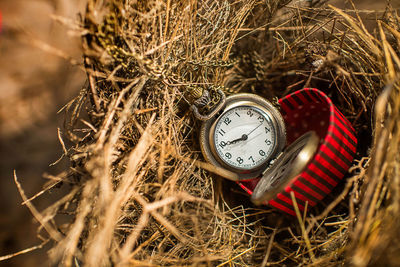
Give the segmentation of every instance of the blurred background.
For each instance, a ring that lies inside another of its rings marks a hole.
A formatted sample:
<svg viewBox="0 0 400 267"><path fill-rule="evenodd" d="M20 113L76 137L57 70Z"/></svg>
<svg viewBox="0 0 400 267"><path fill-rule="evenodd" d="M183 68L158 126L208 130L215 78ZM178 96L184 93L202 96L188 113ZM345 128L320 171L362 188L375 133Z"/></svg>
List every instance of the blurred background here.
<svg viewBox="0 0 400 267"><path fill-rule="evenodd" d="M85 75L81 65L80 39L77 33L73 31L74 23L79 20L78 14L83 12L86 1L78 0L0 0L0 10L2 17L2 30L0 34L0 229L0 256L16 252L40 244L41 240L37 238L37 229L38 225L26 207L21 205L22 201L13 179L13 171L15 170L27 196L31 197L41 190L45 181L43 174L56 174L67 168L67 163L63 162L52 167L48 166L62 155L62 149L57 136L57 128L62 128L64 113L56 114L64 105L76 96L85 81ZM42 249L1 262L0 266L44 266L47 249ZM58 199L61 192L57 192L44 194L33 202L38 209L42 210ZM358 9L383 10L387 1L359 0L355 2ZM336 0L330 2L341 8L351 8L351 4L346 1ZM392 2L396 8L400 6L397 0ZM375 20L375 16L371 14L368 19ZM75 60L79 64L72 64Z"/></svg>
<svg viewBox="0 0 400 267"><path fill-rule="evenodd" d="M46 179L42 178L44 173L57 174L65 168L67 163L63 162L53 167L48 166L58 159L63 152L57 136L57 127L62 128L64 113L56 114L60 109L73 98L84 84L85 75L80 65L81 60L79 38L72 30L73 22L78 20L78 13L84 10L85 1L77 0L0 0L0 8L2 19L2 30L0 34L0 230L0 256L16 252L40 244L41 240L36 237L38 225L26 207L21 205L22 201L14 182L13 171L15 170L27 196L31 197L41 190ZM43 266L46 254L45 250L38 250L0 263L0 266ZM55 194L45 194L33 202L41 211L59 197ZM72 65L69 58L76 60L79 64ZM65 20L69 26L65 25L58 20Z"/></svg>

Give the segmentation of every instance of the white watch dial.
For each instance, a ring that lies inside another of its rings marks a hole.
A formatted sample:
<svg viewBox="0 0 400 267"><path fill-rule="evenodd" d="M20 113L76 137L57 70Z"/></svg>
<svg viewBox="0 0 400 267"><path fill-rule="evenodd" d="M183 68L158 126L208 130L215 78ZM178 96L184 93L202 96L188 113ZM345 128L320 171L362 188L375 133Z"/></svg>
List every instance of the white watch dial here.
<svg viewBox="0 0 400 267"><path fill-rule="evenodd" d="M249 106L237 106L225 112L217 121L214 129L213 138L215 150L222 161L229 166L241 170L249 170L254 169L260 166L270 159L276 145L276 130L270 116L265 112L257 107Z"/></svg>

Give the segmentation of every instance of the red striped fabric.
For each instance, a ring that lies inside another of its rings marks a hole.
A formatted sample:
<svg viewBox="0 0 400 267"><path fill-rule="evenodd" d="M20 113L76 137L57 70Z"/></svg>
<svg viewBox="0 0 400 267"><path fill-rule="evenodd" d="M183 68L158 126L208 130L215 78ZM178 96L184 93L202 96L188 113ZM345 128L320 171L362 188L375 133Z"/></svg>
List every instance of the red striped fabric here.
<svg viewBox="0 0 400 267"><path fill-rule="evenodd" d="M287 142L289 144L308 131L314 131L320 136L320 145L317 152L304 171L298 176L285 188L284 192L279 193L274 199L270 200L267 204L295 217L295 213L291 197L291 192L293 192L300 210L304 210L305 204L307 201L309 206L314 206L328 194L339 183L346 173L350 166L356 152L357 140L354 129L350 123L334 105L329 97L319 90L310 88L305 88L286 96L279 100L281 107L281 112L285 120L287 135ZM237 182L247 193L252 194L253 191L259 180L258 178L252 180Z"/></svg>

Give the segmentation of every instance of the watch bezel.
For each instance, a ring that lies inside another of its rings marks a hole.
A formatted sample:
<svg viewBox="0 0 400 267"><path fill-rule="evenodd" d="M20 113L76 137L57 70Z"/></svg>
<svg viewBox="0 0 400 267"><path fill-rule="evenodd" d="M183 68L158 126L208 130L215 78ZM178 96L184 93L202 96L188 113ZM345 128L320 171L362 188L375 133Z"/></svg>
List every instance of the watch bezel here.
<svg viewBox="0 0 400 267"><path fill-rule="evenodd" d="M271 161L283 150L286 145L286 130L283 117L277 108L269 101L257 95L246 93L241 93L230 96L226 98L225 106L220 113L203 123L200 132L200 144L202 152L207 161L213 164L238 174L238 180L242 180L255 178L261 174L266 169L267 169ZM272 122L276 130L275 141L275 146L271 153L270 157L266 159L264 163L254 168L248 169L241 169L235 168L225 163L219 156L215 148L213 139L214 137L214 130L217 122L227 111L240 106L253 106L261 110L270 116Z"/></svg>

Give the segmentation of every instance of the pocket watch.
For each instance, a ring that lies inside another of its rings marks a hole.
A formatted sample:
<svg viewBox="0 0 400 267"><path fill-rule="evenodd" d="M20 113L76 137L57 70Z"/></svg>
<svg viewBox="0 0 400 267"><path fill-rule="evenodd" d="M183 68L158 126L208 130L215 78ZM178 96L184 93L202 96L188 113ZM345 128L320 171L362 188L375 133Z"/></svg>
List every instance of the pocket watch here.
<svg viewBox="0 0 400 267"><path fill-rule="evenodd" d="M225 105L218 115L211 118L203 123L200 132L200 143L202 152L206 159L213 164L228 170L236 174L237 180L241 180L255 178L273 164L275 160L281 153L286 144L286 137L285 124L283 118L278 109L272 103L261 97L253 94L242 93L230 96L226 98Z"/></svg>

